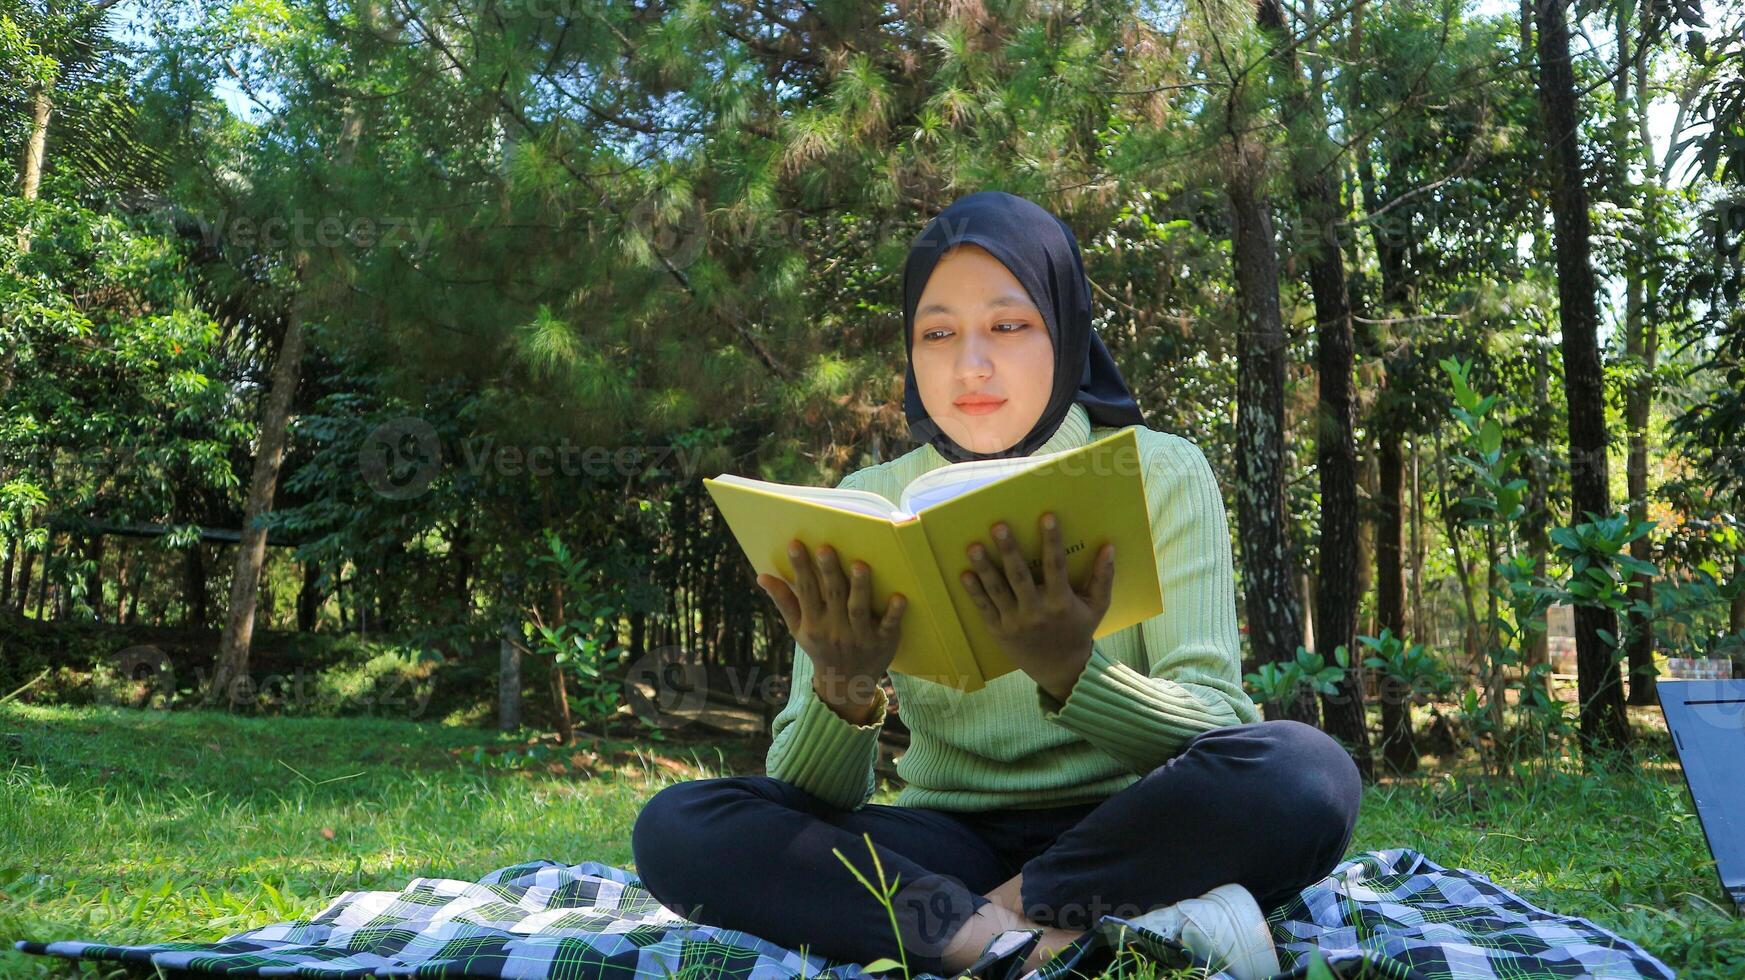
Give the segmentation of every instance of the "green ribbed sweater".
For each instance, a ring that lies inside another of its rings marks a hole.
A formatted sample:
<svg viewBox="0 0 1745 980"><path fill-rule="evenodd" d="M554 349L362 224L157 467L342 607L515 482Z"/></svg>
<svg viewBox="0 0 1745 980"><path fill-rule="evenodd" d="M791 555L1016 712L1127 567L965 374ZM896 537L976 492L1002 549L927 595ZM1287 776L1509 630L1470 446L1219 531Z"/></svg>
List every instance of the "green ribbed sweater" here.
<svg viewBox="0 0 1745 980"><path fill-rule="evenodd" d="M1190 736L1203 730L1261 720L1242 683L1229 533L1222 498L1209 465L1194 442L1139 426L1137 432L1163 601L1161 614L1096 640L1088 663L1063 704L1020 669L1003 675L973 694L894 670L888 674L912 742L895 763L902 786L896 805L963 811L1067 805L1104 800L1168 760ZM790 695L773 722L765 771L840 807L859 810L874 793L877 739L886 715L882 688L874 724L856 725L837 714L813 692L811 657L796 643ZM948 462L928 443L896 459L852 472L837 485L876 492L895 504L908 481ZM1085 407L1077 402L1038 454L1078 447L1119 429L1091 426Z"/></svg>

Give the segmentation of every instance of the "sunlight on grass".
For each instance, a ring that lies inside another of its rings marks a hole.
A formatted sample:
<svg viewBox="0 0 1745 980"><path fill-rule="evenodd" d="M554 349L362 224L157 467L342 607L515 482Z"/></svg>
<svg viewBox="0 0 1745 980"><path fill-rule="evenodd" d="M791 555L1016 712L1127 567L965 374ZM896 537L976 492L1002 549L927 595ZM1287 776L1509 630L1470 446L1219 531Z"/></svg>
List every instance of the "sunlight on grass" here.
<svg viewBox="0 0 1745 980"><path fill-rule="evenodd" d="M22 731L23 743L0 762L0 939L0 976L122 975L9 950L13 939L90 939L123 944L179 940L208 941L273 922L314 915L347 889L398 889L419 875L473 880L496 868L540 858L575 864L589 859L633 870L629 834L642 803L662 786L679 779L728 774L760 755L742 743L679 746L594 741L558 748L484 731L379 719L260 719L201 713L42 707L0 704L0 731ZM1745 976L1745 924L1722 909L1715 871L1681 776L1660 750L1638 776L1607 780L1585 776L1566 764L1516 785L1470 773L1434 772L1369 787L1351 851L1410 846L1442 865L1476 870L1551 912L1588 917L1649 949L1685 977ZM1156 977L1156 969L1122 958L1108 976ZM872 802L891 803L897 789L886 783Z"/></svg>

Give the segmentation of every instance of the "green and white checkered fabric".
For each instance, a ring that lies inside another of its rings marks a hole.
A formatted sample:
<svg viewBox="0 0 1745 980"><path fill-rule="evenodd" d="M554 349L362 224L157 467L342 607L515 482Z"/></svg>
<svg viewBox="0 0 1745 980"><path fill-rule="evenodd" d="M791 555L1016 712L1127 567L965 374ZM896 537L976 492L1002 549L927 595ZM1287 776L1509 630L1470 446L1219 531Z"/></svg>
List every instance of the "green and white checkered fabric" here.
<svg viewBox="0 0 1745 980"><path fill-rule="evenodd" d="M26 953L154 966L162 970L242 976L602 978L730 978L734 980L855 980L883 974L772 944L745 933L688 922L654 902L633 873L592 861L574 866L542 860L500 869L475 882L419 877L398 892L346 892L313 919L267 925L209 943L175 942L125 947L73 941L16 943ZM1442 868L1411 849L1392 849L1359 854L1268 917L1289 977L1307 977L1313 950L1339 974L1426 980L1469 978L1488 980L1576 977L1673 978L1672 970L1639 947L1589 921L1544 911L1472 871ZM1182 966L1196 961L1178 943L1107 915L1031 979L1094 977L1123 953ZM971 973L994 980L1016 980L1037 933L1008 931L990 943Z"/></svg>

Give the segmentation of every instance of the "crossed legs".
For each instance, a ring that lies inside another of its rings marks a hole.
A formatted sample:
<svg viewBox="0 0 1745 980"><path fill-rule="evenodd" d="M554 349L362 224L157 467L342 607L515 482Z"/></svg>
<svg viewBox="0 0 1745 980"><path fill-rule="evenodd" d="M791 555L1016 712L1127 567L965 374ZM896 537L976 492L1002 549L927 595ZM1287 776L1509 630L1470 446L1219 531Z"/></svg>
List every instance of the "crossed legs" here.
<svg viewBox="0 0 1745 980"><path fill-rule="evenodd" d="M764 775L691 780L664 788L645 804L632 835L638 874L657 901L693 921L739 929L776 943L858 962L898 955L897 936L913 970L953 974L976 959L988 939L1007 929L1043 929L1031 967L1090 927L1103 914L1132 917L1233 882L1243 885L1268 912L1332 870L1343 855L1355 827L1362 786L1354 764L1335 740L1309 725L1281 720L1219 728L1194 737L1169 761L1093 807L1018 809L969 814L870 804L852 812L826 804L797 787ZM888 884L895 882L891 913L844 867L843 857L877 886L869 839Z"/></svg>

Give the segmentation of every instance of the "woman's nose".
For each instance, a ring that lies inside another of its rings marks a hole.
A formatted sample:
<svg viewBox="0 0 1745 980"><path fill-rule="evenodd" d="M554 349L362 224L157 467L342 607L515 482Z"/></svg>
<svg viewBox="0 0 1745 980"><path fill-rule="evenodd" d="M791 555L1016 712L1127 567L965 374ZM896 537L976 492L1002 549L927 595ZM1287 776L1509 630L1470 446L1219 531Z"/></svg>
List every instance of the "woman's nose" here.
<svg viewBox="0 0 1745 980"><path fill-rule="evenodd" d="M971 333L959 347L956 362L957 377L962 380L984 377L991 373L992 363L985 346L987 342Z"/></svg>

